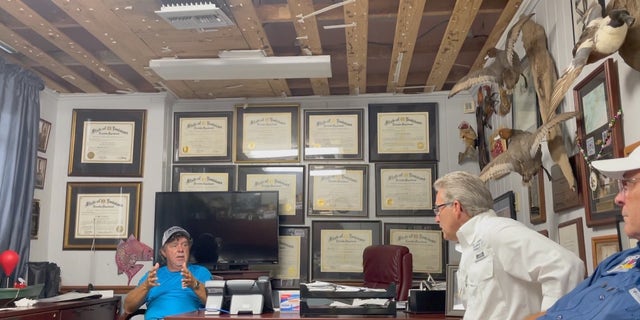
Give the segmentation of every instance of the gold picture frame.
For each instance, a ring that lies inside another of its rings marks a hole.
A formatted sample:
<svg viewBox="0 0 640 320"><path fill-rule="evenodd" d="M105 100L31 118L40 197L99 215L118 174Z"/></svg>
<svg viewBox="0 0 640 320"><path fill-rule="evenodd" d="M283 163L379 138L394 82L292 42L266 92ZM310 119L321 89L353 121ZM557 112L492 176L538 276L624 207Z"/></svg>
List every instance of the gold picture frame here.
<svg viewBox="0 0 640 320"><path fill-rule="evenodd" d="M598 265L601 262L609 256L617 252L621 251L619 239L617 233L612 235L599 236L591 238L592 250L592 254L593 268L595 269Z"/></svg>

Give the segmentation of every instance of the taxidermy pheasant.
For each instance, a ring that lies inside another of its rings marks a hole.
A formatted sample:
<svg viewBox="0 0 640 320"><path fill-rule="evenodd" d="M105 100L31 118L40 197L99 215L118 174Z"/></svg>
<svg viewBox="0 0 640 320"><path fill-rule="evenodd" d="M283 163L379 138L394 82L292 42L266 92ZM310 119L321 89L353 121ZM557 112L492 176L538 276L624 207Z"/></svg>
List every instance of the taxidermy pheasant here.
<svg viewBox="0 0 640 320"><path fill-rule="evenodd" d="M528 184L537 173L542 166L542 154L540 146L541 142L545 139L550 129L560 123L576 116L577 112L567 112L555 116L546 123L539 127L535 132L531 132L507 128L499 130L499 136L508 141L508 146L507 150L496 157L486 166L482 170L479 176L485 182L492 179L498 179L513 171L521 175L523 183Z"/></svg>
<svg viewBox="0 0 640 320"><path fill-rule="evenodd" d="M507 34L507 38L504 50L493 48L488 50L487 56L495 59L488 65L482 69L476 70L471 72L459 80L452 88L449 94L449 98L464 90L467 90L477 85L490 83L495 84L502 90L506 90L509 94L519 79L522 72L522 67L520 63L520 58L514 50L515 43L519 36L522 25L532 16L522 16L519 21L514 24Z"/></svg>
<svg viewBox="0 0 640 320"><path fill-rule="evenodd" d="M599 60L617 51L623 44L630 26L634 24L635 20L626 9L612 9L604 16L602 16L602 7L596 2L592 2L586 13L585 27L581 34L580 38L574 47L573 52L573 59L554 86L553 92L551 96L550 108L555 109L564 98L566 92L581 72L584 66Z"/></svg>

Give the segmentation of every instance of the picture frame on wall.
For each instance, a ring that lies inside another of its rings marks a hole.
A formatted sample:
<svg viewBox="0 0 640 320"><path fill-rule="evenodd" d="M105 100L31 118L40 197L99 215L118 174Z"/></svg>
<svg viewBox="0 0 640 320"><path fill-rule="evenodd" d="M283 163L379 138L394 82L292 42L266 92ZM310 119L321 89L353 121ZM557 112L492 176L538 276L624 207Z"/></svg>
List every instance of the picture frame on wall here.
<svg viewBox="0 0 640 320"><path fill-rule="evenodd" d="M231 161L233 120L233 114L230 110L226 112L178 112L174 114L174 163L192 162Z"/></svg>
<svg viewBox="0 0 640 320"><path fill-rule="evenodd" d="M51 122L48 121L40 118L39 122L39 126L38 143L37 150L41 152L46 152L48 145L51 129Z"/></svg>
<svg viewBox="0 0 640 320"><path fill-rule="evenodd" d="M515 204L515 193L512 191L508 191L494 199L494 205L493 209L497 216L505 217L510 218L517 220Z"/></svg>
<svg viewBox="0 0 640 320"><path fill-rule="evenodd" d="M446 263L448 255L447 248L447 242L443 238L442 231L438 224L395 223L384 223L384 244L407 246L412 254L413 262L413 279L426 279L430 276L436 280L445 280L446 274Z"/></svg>
<svg viewBox="0 0 640 320"><path fill-rule="evenodd" d="M65 221L63 250L115 250L119 241L127 238L131 235L139 239L140 223L141 193L142 182L68 182L66 194Z"/></svg>
<svg viewBox="0 0 640 320"><path fill-rule="evenodd" d="M362 160L364 156L363 153L363 119L364 109L343 110L304 110L305 127L305 134L304 159L309 161L318 160Z"/></svg>
<svg viewBox="0 0 640 320"><path fill-rule="evenodd" d="M38 156L36 160L36 167L35 178L34 187L38 189L44 189L45 182L46 178L47 160L46 158Z"/></svg>
<svg viewBox="0 0 640 320"><path fill-rule="evenodd" d="M74 109L72 115L71 141L68 176L96 176L119 177L142 177L144 154L144 142L146 122L146 110L100 109Z"/></svg>
<svg viewBox="0 0 640 320"><path fill-rule="evenodd" d="M614 200L618 190L616 182L593 169L589 165L590 161L623 157L624 142L622 132L622 116L620 106L620 98L618 74L617 67L613 59L607 59L573 88L576 110L582 116L577 118L577 141L582 157L579 162L579 178L583 195L583 202L585 210L586 223L588 227L615 224L616 218L620 211Z"/></svg>
<svg viewBox="0 0 640 320"><path fill-rule="evenodd" d="M41 209L40 204L40 200L38 199L33 199L32 202L31 224L30 233L30 239L35 240L33 239L38 239L40 215L40 211Z"/></svg>
<svg viewBox="0 0 640 320"><path fill-rule="evenodd" d="M310 231L308 226L281 226L279 229L279 239L280 243L279 258L279 263L273 276L271 282L273 289L294 289L299 290L301 283L307 283L309 280L310 244Z"/></svg>
<svg viewBox="0 0 640 320"><path fill-rule="evenodd" d="M576 179L577 186L576 190L572 190L568 182L559 165L555 164L551 167L552 186L553 210L556 213L561 213L576 208L582 207L583 205L582 195L583 193L581 184L579 182L580 177L578 167L578 163L583 160L580 160L581 154L579 153L569 157L569 163L571 166L572 172Z"/></svg>
<svg viewBox="0 0 640 320"><path fill-rule="evenodd" d="M582 216L574 219L564 222L558 224L558 233L557 235L559 244L575 254L585 263L585 276L586 274L586 255L583 225L583 221Z"/></svg>
<svg viewBox="0 0 640 320"><path fill-rule="evenodd" d="M307 216L354 217L368 217L368 205L369 165L309 165L308 192L309 199L308 203Z"/></svg>
<svg viewBox="0 0 640 320"><path fill-rule="evenodd" d="M435 197L435 192L432 187L437 177L437 164L434 162L422 162L418 163L375 163L376 210L376 216L435 216L433 209L433 205Z"/></svg>
<svg viewBox="0 0 640 320"><path fill-rule="evenodd" d="M363 281L363 251L367 246L382 244L381 226L383 222L375 220L361 220L327 221L315 220L312 223L312 279L326 281Z"/></svg>
<svg viewBox="0 0 640 320"><path fill-rule="evenodd" d="M438 124L437 103L409 103L405 104L369 104L369 162L397 161L438 161Z"/></svg>
<svg viewBox="0 0 640 320"><path fill-rule="evenodd" d="M299 105L295 104L271 105L235 105L235 143L234 161L239 162L300 162L300 141L299 132L300 126L299 117Z"/></svg>
<svg viewBox="0 0 640 320"><path fill-rule="evenodd" d="M629 237L624 230L625 226L625 222L622 216L618 216L617 219L616 227L618 238L620 250L625 250L627 249L636 247L638 242L638 239L632 238Z"/></svg>
<svg viewBox="0 0 640 320"><path fill-rule="evenodd" d="M236 167L232 165L174 165L172 177L172 191L184 192L197 191L231 191L235 190L235 185Z"/></svg>
<svg viewBox="0 0 640 320"><path fill-rule="evenodd" d="M457 277L458 265L447 265L446 276L446 286L447 284L445 303L446 301L445 315L455 317L463 317L465 312L465 308L460 296L459 286Z"/></svg>
<svg viewBox="0 0 640 320"><path fill-rule="evenodd" d="M545 178L545 174L544 169L540 168L535 178L533 179L528 187L528 192L530 220L531 224L540 224L546 222L546 210L545 189L544 182Z"/></svg>
<svg viewBox="0 0 640 320"><path fill-rule="evenodd" d="M616 233L613 235L608 235L602 236L592 237L591 241L592 247L592 252L593 268L595 269L598 265L598 264L611 255L616 253L620 251L620 242Z"/></svg>
<svg viewBox="0 0 640 320"><path fill-rule="evenodd" d="M305 176L305 166L238 166L238 191L278 191L279 206L278 210L280 224L289 225L293 225L304 224L304 198Z"/></svg>

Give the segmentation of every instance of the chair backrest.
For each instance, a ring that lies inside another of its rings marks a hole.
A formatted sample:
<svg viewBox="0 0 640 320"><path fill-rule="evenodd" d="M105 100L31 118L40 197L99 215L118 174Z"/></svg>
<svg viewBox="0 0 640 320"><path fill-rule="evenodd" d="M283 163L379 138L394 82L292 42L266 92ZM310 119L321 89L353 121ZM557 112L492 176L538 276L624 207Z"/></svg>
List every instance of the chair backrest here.
<svg viewBox="0 0 640 320"><path fill-rule="evenodd" d="M364 286L372 288L386 288L392 283L396 283L396 300L403 301L408 300L408 292L412 285L413 275L412 255L406 246L392 245L373 245L365 248L363 255Z"/></svg>

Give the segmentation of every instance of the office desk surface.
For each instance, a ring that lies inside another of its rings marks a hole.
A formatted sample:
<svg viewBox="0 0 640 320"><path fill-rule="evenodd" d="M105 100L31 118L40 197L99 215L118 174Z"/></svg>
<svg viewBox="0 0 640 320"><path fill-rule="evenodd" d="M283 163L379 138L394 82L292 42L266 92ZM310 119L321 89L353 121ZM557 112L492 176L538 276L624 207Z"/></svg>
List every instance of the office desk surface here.
<svg viewBox="0 0 640 320"><path fill-rule="evenodd" d="M222 315L205 315L203 310L172 316L165 317L165 320L184 320L207 319L222 319L226 320L235 319L261 319L265 320L270 319L275 320L279 319L290 320L323 320L339 318L350 318L359 320L372 319L380 320L387 319L413 319L417 320L426 319L438 319L442 320L447 319L461 319L458 317L447 317L443 314L415 314L399 311L396 318L387 316L368 316L364 315L360 316L355 315L343 316L333 316L321 317L317 316L305 317L301 317L299 313L282 313L278 312L261 314L262 315L252 315L248 314L238 315L220 314Z"/></svg>

